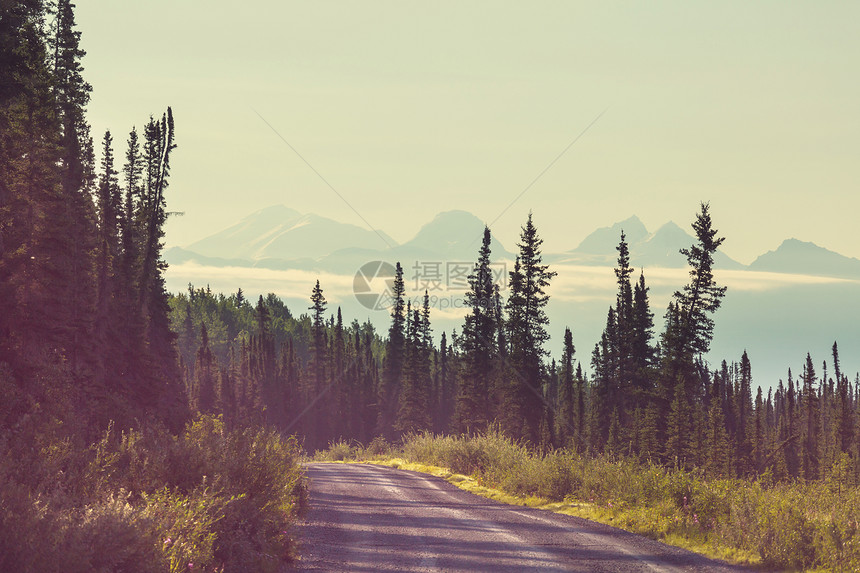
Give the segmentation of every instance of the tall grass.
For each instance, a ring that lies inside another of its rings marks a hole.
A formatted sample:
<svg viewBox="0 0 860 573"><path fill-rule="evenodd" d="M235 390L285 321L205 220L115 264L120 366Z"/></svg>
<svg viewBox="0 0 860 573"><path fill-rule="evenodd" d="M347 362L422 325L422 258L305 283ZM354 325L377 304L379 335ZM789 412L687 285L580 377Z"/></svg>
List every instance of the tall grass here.
<svg viewBox="0 0 860 573"><path fill-rule="evenodd" d="M763 565L784 569L824 568L837 571L860 571L860 488L843 486L836 482L809 482L771 483L736 479L711 479L696 471L671 470L664 467L622 458L586 457L563 449L542 454L495 433L473 436L437 436L426 433L407 437L400 449L388 452L411 461L448 468L453 472L471 475L482 484L521 497L537 496L546 500L582 505L586 514L653 538L672 541L685 540L687 545L705 548L709 553L726 556L756 556ZM353 446L350 453L341 448L342 459L361 459L363 448Z"/></svg>
<svg viewBox="0 0 860 573"><path fill-rule="evenodd" d="M178 437L158 429L117 432L111 427L98 442L82 452L67 441L47 441L26 460L5 458L0 461L0 570L25 572L130 571L276 571L296 554L290 528L306 503L305 485L298 463L299 447L295 440L264 429L226 430L218 416L199 417Z"/></svg>

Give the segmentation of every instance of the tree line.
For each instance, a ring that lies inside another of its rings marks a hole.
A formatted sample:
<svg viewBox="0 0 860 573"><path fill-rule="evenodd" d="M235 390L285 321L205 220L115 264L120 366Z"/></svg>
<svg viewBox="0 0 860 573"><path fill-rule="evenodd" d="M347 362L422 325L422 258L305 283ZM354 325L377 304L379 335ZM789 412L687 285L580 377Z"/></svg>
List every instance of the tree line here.
<svg viewBox="0 0 860 573"><path fill-rule="evenodd" d="M398 262L391 291L390 326L384 338L369 323L345 325L339 308L326 316L327 304L319 281L313 288L308 312L295 318L273 293L251 305L240 291L228 297L189 286L189 292L171 297L172 321L177 331L190 404L205 411L222 411L233 421L247 416L300 433L311 451L338 440L356 440L365 444L377 436L393 442L409 432L476 433L494 429L538 448L568 447L587 455L630 456L675 467L700 468L713 475L819 479L835 475L857 479L860 436L856 431L860 386L841 371L837 346L834 342L830 372L824 362L820 378L809 355L797 382L791 375L766 393L753 387L751 362L746 353L713 369L704 359L713 335L714 315L727 291L713 277L713 255L724 240L713 226L708 205L703 203L692 225L697 241L683 251L689 266L689 282L674 293L666 311L664 331L656 335L644 269L635 279L626 237L621 233L616 268L617 296L608 310L605 329L591 352L587 370L577 358L571 328L565 329L558 361L547 351L546 289L555 275L542 260L541 243L531 215L523 227L505 301L491 271L490 230L485 229L464 301L468 312L459 332L441 333L438 345L433 342L429 298L417 309L405 295L402 268ZM211 328L219 334L213 343Z"/></svg>

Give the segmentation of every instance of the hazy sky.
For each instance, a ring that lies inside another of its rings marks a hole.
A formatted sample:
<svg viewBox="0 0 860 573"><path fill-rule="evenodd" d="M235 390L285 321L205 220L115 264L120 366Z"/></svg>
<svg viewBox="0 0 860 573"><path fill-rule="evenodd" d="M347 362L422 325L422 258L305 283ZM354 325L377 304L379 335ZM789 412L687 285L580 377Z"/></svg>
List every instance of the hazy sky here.
<svg viewBox="0 0 860 573"><path fill-rule="evenodd" d="M860 33L860 2L403 2L274 2L80 0L76 15L83 36L85 76L95 89L88 113L96 140L110 127L121 155L129 129L173 106L179 147L173 156L169 207L187 214L168 225L168 243L183 245L216 231L261 208L277 203L364 226L363 221L257 116L258 112L370 223L404 242L438 211L460 208L492 222L591 121L606 112L493 226L493 231L510 250L530 208L549 252L573 248L590 231L637 214L652 231L671 218L687 228L701 200L710 200L716 226L728 237L723 250L743 263L795 236L860 259Z"/></svg>

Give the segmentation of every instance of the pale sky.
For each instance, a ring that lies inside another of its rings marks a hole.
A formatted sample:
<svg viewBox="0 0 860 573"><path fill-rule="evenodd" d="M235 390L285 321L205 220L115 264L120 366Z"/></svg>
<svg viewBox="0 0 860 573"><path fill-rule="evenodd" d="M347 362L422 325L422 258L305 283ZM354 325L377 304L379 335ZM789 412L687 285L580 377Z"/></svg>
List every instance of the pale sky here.
<svg viewBox="0 0 860 573"><path fill-rule="evenodd" d="M637 214L651 231L671 219L687 229L702 199L710 201L715 224L727 238L724 251L744 264L793 236L860 259L860 68L860 2L433 2L375 1L349 2L80 0L76 17L83 37L85 76L95 89L88 113L95 141L110 127L121 157L130 128L173 106L179 147L173 156L169 208L187 214L168 223L168 244L184 245L226 227L252 212L276 203L364 226L364 222L256 114L263 116L365 219L403 243L439 211L465 208L490 223L605 109L605 113L493 226L494 234L511 250L530 209L548 252L571 249L593 230Z"/></svg>

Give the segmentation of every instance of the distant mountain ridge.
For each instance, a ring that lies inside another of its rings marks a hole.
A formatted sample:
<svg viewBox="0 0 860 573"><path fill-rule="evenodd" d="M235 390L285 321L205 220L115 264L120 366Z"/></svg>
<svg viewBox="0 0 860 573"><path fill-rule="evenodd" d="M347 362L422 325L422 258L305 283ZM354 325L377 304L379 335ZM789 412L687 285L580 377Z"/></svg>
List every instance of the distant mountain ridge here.
<svg viewBox="0 0 860 573"><path fill-rule="evenodd" d="M438 213L434 219L420 228L415 237L403 245L403 249L419 249L424 251L436 253L450 260L455 259L469 261L477 258L477 253L483 237L484 223L474 215L466 211L457 210ZM512 259L514 255L506 250L498 240L491 234L491 251L493 259L508 258Z"/></svg>
<svg viewBox="0 0 860 573"><path fill-rule="evenodd" d="M314 214L302 214L283 205L276 205L253 213L234 225L189 245L186 250L210 257L222 257L232 259L257 260L271 258L292 259L317 258L326 256L346 245L370 249L397 245L396 241L382 231L378 233L349 223L342 223Z"/></svg>
<svg viewBox="0 0 860 573"><path fill-rule="evenodd" d="M634 215L626 220L596 230L590 234L575 248L561 255L556 255L555 259L578 264L615 266L617 259L617 247L623 230L630 250L631 266L649 268L684 268L687 264L685 257L680 253L680 249L688 247L695 241L693 236L672 221L667 222L654 233L650 233L640 219ZM730 258L723 251L718 251L715 256L715 267L725 269L743 269L744 265Z"/></svg>
<svg viewBox="0 0 860 573"><path fill-rule="evenodd" d="M476 258L483 234L484 223L468 211L455 210L438 213L431 221L423 225L412 239L400 245L382 230L372 230L313 214L303 214L283 205L275 205L251 214L232 226L188 245L169 249L166 254L169 263L179 264L192 261L211 266L237 266L285 269L320 270L351 273L369 260L400 261L406 267L429 262L472 262ZM515 258L494 236L490 243L494 260Z"/></svg>
<svg viewBox="0 0 860 573"><path fill-rule="evenodd" d="M595 255L600 254L610 255L614 257L617 253L615 249L619 242L621 231L625 233L628 243L639 243L647 239L649 234L645 226L638 217L634 215L624 221L618 222L608 227L599 228L590 234L575 248L571 252Z"/></svg>
<svg viewBox="0 0 860 573"><path fill-rule="evenodd" d="M767 252L756 259L748 266L750 270L846 278L860 278L860 260L842 255L819 246L813 243L791 238L784 241L776 250Z"/></svg>
<svg viewBox="0 0 860 573"><path fill-rule="evenodd" d="M250 214L239 222L183 248L175 247L166 252L168 263L178 264L192 261L209 266L242 266L278 269L322 270L332 272L352 273L364 263L373 260L399 261L407 268L418 262L474 262L480 246L484 223L471 213L461 210L441 212L420 228L412 239L400 245L382 230L372 230L349 223L343 223L315 214L303 214L284 205L275 205ZM651 234L636 215L609 226L597 229L582 240L578 246L565 252L545 254L545 261L598 266L615 266L617 257L616 248L623 230L630 248L632 266L639 268L684 268L687 262L679 250L695 242L692 235L670 220ZM719 251L715 255L715 268L801 274L860 280L860 261L798 239L787 239L775 250L762 255L747 267ZM513 260L514 256L493 236L491 246L493 260Z"/></svg>

